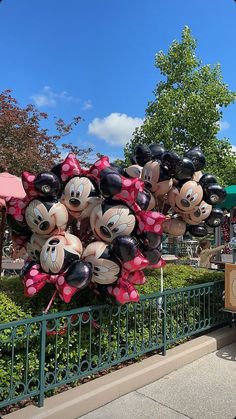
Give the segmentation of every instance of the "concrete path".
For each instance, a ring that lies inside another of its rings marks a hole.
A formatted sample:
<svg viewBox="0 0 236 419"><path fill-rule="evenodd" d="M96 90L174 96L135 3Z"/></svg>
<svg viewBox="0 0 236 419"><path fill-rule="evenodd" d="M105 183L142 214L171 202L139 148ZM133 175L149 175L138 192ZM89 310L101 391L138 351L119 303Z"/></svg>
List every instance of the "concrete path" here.
<svg viewBox="0 0 236 419"><path fill-rule="evenodd" d="M86 415L80 417L80 419L176 419L184 418L201 419L236 419L236 342L218 351L205 356L175 371L153 383L126 395Z"/></svg>

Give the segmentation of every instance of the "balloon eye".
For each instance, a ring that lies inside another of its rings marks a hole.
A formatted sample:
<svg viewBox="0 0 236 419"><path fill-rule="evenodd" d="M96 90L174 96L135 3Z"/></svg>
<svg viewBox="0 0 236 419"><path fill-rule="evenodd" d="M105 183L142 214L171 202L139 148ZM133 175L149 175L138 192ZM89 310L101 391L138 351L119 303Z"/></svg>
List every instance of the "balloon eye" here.
<svg viewBox="0 0 236 419"><path fill-rule="evenodd" d="M46 250L47 254L48 253L50 249L49 246Z"/></svg>
<svg viewBox="0 0 236 419"><path fill-rule="evenodd" d="M95 267L94 270L95 271L99 272L101 270L97 267Z"/></svg>
<svg viewBox="0 0 236 419"><path fill-rule="evenodd" d="M80 192L78 192L80 191L76 192L76 197L78 198L80 196Z"/></svg>
<svg viewBox="0 0 236 419"><path fill-rule="evenodd" d="M114 222L110 222L106 225L110 228L114 225Z"/></svg>
<svg viewBox="0 0 236 419"><path fill-rule="evenodd" d="M73 191L71 191L71 197L74 197L75 196L75 192Z"/></svg>
<svg viewBox="0 0 236 419"><path fill-rule="evenodd" d="M39 214L37 217L37 220L42 221L43 219Z"/></svg>
<svg viewBox="0 0 236 419"><path fill-rule="evenodd" d="M34 219L34 224L38 225L39 224L38 220Z"/></svg>

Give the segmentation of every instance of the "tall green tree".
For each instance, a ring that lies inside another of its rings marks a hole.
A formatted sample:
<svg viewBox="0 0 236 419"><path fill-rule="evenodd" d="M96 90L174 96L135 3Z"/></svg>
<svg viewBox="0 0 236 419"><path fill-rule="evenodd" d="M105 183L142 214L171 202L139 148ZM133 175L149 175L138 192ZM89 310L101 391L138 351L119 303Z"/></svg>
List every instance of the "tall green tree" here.
<svg viewBox="0 0 236 419"><path fill-rule="evenodd" d="M144 124L134 132L132 140L126 145L125 150L126 164L130 159L135 145L139 143L149 144L162 142L166 149L182 153L194 146L200 146L205 153L207 162L206 170L218 176L219 181L225 185L236 182L236 157L232 150L232 147L228 139L218 139L217 134L220 129L220 121L222 117L222 108L227 106L234 102L236 95L223 81L220 65L203 65L196 55L196 41L192 36L189 28L185 27L182 32L182 37L181 41L174 40L166 54L162 50L157 54L155 60L155 65L164 79L158 83L154 91L155 99L148 103Z"/></svg>

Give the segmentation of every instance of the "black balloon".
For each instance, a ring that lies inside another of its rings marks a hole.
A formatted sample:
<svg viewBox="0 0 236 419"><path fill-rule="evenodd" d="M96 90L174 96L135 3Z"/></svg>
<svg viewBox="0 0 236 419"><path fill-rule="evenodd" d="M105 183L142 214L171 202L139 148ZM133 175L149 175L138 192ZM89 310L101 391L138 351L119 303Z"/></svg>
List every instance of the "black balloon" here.
<svg viewBox="0 0 236 419"><path fill-rule="evenodd" d="M226 197L226 190L219 185L215 184L211 184L203 188L203 198L205 202L211 205L215 205L220 203L223 202Z"/></svg>
<svg viewBox="0 0 236 419"><path fill-rule="evenodd" d="M175 176L175 172L177 167L180 162L181 159L180 158L176 153L167 151L163 153L162 158L162 165L163 171L167 173L170 177L174 177Z"/></svg>
<svg viewBox="0 0 236 419"><path fill-rule="evenodd" d="M142 248L148 250L158 248L161 244L161 236L154 232L143 232L139 237L140 240L142 244Z"/></svg>
<svg viewBox="0 0 236 419"><path fill-rule="evenodd" d="M215 228L219 226L220 226L221 223L224 215L223 211L219 208L213 208L209 216L205 221L206 224L210 227Z"/></svg>
<svg viewBox="0 0 236 419"><path fill-rule="evenodd" d="M61 187L61 186L60 182L58 178L54 173L50 172L42 172L37 175L34 181L34 186L36 191L45 196L55 196L59 194Z"/></svg>
<svg viewBox="0 0 236 419"><path fill-rule="evenodd" d="M147 250L143 250L143 254L148 260L150 264L150 265L154 265L158 263L161 258L161 252L157 249L149 249Z"/></svg>
<svg viewBox="0 0 236 419"><path fill-rule="evenodd" d="M143 166L149 161L152 159L152 155L151 151L148 146L142 144L138 144L135 148L134 150L134 154L135 160L138 165Z"/></svg>
<svg viewBox="0 0 236 419"><path fill-rule="evenodd" d="M113 171L108 172L104 171L101 175L100 185L100 189L102 193L105 197L108 197L113 196L120 192L122 188L122 184L121 175L118 173Z"/></svg>
<svg viewBox="0 0 236 419"><path fill-rule="evenodd" d="M143 191L138 193L137 199L136 201L138 205L139 205L142 210L147 210L147 209L152 198L151 193L146 189Z"/></svg>
<svg viewBox="0 0 236 419"><path fill-rule="evenodd" d="M206 160L204 155L200 148L196 147L192 148L186 152L185 156L190 159L193 163L195 168L195 171L199 171L203 169L205 166Z"/></svg>
<svg viewBox="0 0 236 419"><path fill-rule="evenodd" d="M83 261L76 261L71 264L65 275L65 280L69 285L81 290L88 286L91 280L92 276L92 265Z"/></svg>
<svg viewBox="0 0 236 419"><path fill-rule="evenodd" d="M138 243L133 237L127 236L120 236L120 237L115 238L110 247L111 251L112 254L123 262L126 262L131 260L134 258L137 251Z"/></svg>
<svg viewBox="0 0 236 419"><path fill-rule="evenodd" d="M160 144L156 144L154 143L150 145L149 148L152 154L152 159L155 160L161 160L161 158L163 154L165 151L164 147L162 147L164 146Z"/></svg>
<svg viewBox="0 0 236 419"><path fill-rule="evenodd" d="M19 235L26 236L33 234L27 225L24 221L17 221L12 215L8 214L7 217L7 223L10 228L11 226L12 231Z"/></svg>
<svg viewBox="0 0 236 419"><path fill-rule="evenodd" d="M188 226L188 230L191 235L195 237L203 237L207 235L208 234L208 230L206 226L204 224L201 224L197 225L190 225Z"/></svg>
<svg viewBox="0 0 236 419"><path fill-rule="evenodd" d="M213 175L206 173L200 178L199 182L202 187L204 187L211 184L217 184L217 180Z"/></svg>
<svg viewBox="0 0 236 419"><path fill-rule="evenodd" d="M175 173L174 177L178 180L189 180L191 179L193 175L195 170L193 162L188 158L186 157L182 157L184 158L181 158L178 164L175 169Z"/></svg>

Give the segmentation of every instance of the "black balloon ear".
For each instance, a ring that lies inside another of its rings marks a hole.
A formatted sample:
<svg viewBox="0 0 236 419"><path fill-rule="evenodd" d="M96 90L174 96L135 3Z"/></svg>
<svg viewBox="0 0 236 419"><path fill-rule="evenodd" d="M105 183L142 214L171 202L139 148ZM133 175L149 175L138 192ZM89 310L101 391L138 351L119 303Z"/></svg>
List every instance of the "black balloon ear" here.
<svg viewBox="0 0 236 419"><path fill-rule="evenodd" d="M130 160L132 165L137 164L137 163L136 159L133 155Z"/></svg>
<svg viewBox="0 0 236 419"><path fill-rule="evenodd" d="M54 173L50 172L42 172L37 175L34 181L34 186L36 191L45 196L55 196L59 194L61 189L61 185L59 180L57 176Z"/></svg>
<svg viewBox="0 0 236 419"><path fill-rule="evenodd" d="M211 184L217 184L217 180L213 175L206 173L200 178L199 183L202 187L204 187Z"/></svg>
<svg viewBox="0 0 236 419"><path fill-rule="evenodd" d="M134 157L136 161L136 165L137 164L143 167L146 163L152 159L152 155L150 150L148 146L141 144L139 144L135 147L134 152Z"/></svg>
<svg viewBox="0 0 236 419"><path fill-rule="evenodd" d="M72 253L66 250L64 250L64 260L63 265L61 269L61 272L68 268L74 262L79 260L80 258L80 256L78 254Z"/></svg>
<svg viewBox="0 0 236 419"><path fill-rule="evenodd" d="M114 239L114 240L110 246L111 252L112 254L123 262L126 262L132 260L135 256L137 251L138 243L133 237L127 236L121 236Z"/></svg>
<svg viewBox="0 0 236 419"><path fill-rule="evenodd" d="M162 158L162 165L163 171L170 175L170 177L174 177L175 175L176 169L181 160L179 156L176 153L167 151L163 153Z"/></svg>
<svg viewBox="0 0 236 419"><path fill-rule="evenodd" d="M148 260L150 264L150 265L154 265L158 263L161 258L161 252L157 249L146 249L148 250L143 250L143 254Z"/></svg>
<svg viewBox="0 0 236 419"><path fill-rule="evenodd" d="M142 248L148 250L158 248L159 250L159 246L161 245L161 236L156 233L152 232L143 232L139 237L139 238L142 243Z"/></svg>
<svg viewBox="0 0 236 419"><path fill-rule="evenodd" d="M160 144L156 144L154 143L149 146L149 150L150 149L152 155L152 159L155 160L161 160L161 158L162 156L165 151L164 147L162 147L164 146Z"/></svg>
<svg viewBox="0 0 236 419"><path fill-rule="evenodd" d="M142 210L147 210L149 206L151 199L152 201L152 196L150 192L146 189L145 191L139 192L136 201L138 205L139 205Z"/></svg>
<svg viewBox="0 0 236 419"><path fill-rule="evenodd" d="M29 271L32 267L32 266L36 264L37 263L33 260L29 261L30 260L26 261L22 269L21 268L20 277L24 277Z"/></svg>
<svg viewBox="0 0 236 419"><path fill-rule="evenodd" d="M110 166L113 171L119 173L117 174L123 175L124 171L124 167L118 165L114 163L110 163Z"/></svg>
<svg viewBox="0 0 236 419"><path fill-rule="evenodd" d="M199 171L203 169L205 166L206 161L205 156L199 147L195 147L186 152L185 156L192 161L194 165L195 171Z"/></svg>
<svg viewBox="0 0 236 419"><path fill-rule="evenodd" d="M122 189L122 179L120 174L114 171L106 172L105 171L101 173L100 188L101 192L104 196L105 197L110 197L115 195L121 191Z"/></svg>
<svg viewBox="0 0 236 419"><path fill-rule="evenodd" d="M175 169L175 173L174 177L178 180L190 180L194 174L195 168L193 163L189 158L183 157L184 158L180 158L179 162Z"/></svg>
<svg viewBox="0 0 236 419"><path fill-rule="evenodd" d="M188 231L192 236L197 237L203 237L207 235L208 234L208 230L206 226L204 224L201 224L197 225L189 225L188 227Z"/></svg>
<svg viewBox="0 0 236 419"><path fill-rule="evenodd" d="M52 173L57 176L57 177L61 182L61 173L62 163L58 163L58 164L54 166L51 170Z"/></svg>
<svg viewBox="0 0 236 419"><path fill-rule="evenodd" d="M29 237L32 233L28 226L27 225L24 221L18 221L10 214L8 214L6 220L8 225L12 230L12 231L18 235L27 236L29 235Z"/></svg>
<svg viewBox="0 0 236 419"><path fill-rule="evenodd" d="M91 280L92 276L92 268L91 264L80 260L81 261L74 261L71 265L67 271L65 275L65 281L71 286L81 290L88 286Z"/></svg>
<svg viewBox="0 0 236 419"><path fill-rule="evenodd" d="M205 221L206 224L210 227L215 228L221 225L222 219L223 221L224 212L219 208L213 208L209 216Z"/></svg>
<svg viewBox="0 0 236 419"><path fill-rule="evenodd" d="M215 205L220 203L223 202L226 197L226 190L219 185L215 184L211 184L204 187L203 188L203 200L207 203L211 205Z"/></svg>

